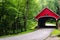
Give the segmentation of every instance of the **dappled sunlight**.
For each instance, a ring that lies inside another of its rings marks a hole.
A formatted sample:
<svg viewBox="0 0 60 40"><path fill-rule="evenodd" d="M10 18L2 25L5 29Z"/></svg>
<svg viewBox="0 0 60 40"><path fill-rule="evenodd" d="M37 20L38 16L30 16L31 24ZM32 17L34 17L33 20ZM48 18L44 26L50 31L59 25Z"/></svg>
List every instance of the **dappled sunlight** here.
<svg viewBox="0 0 60 40"><path fill-rule="evenodd" d="M52 18L51 18L45 22L45 26L56 26L56 20Z"/></svg>
<svg viewBox="0 0 60 40"><path fill-rule="evenodd" d="M56 24L52 23L45 23L45 26L56 26Z"/></svg>

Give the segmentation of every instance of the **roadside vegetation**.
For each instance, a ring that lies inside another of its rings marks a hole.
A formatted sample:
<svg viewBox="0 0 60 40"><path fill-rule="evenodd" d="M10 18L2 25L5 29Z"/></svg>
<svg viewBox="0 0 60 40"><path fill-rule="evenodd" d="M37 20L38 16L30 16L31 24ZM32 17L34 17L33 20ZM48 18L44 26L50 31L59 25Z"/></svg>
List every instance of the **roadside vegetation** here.
<svg viewBox="0 0 60 40"><path fill-rule="evenodd" d="M15 36L26 34L34 31L38 29L35 29L26 31L16 34L12 34L1 36L0 37L1 38L3 38Z"/></svg>
<svg viewBox="0 0 60 40"><path fill-rule="evenodd" d="M56 29L52 31L51 35L57 36L60 35L60 30Z"/></svg>

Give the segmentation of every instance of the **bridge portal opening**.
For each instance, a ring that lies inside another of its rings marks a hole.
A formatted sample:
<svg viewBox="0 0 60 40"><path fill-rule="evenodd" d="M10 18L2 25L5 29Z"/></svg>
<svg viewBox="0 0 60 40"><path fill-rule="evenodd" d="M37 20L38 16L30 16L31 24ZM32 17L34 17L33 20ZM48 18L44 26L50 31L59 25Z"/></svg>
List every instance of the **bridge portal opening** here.
<svg viewBox="0 0 60 40"><path fill-rule="evenodd" d="M42 17L38 19L38 27L41 28L57 28L57 26L56 19L52 17Z"/></svg>

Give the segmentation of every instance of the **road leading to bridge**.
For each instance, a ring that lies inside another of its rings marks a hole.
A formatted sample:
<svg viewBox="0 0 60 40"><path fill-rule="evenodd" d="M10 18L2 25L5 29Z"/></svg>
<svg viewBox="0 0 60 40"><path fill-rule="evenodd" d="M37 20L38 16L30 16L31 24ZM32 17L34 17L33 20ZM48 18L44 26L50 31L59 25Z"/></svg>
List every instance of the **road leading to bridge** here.
<svg viewBox="0 0 60 40"><path fill-rule="evenodd" d="M0 40L43 40L49 36L50 34L54 29L50 28L46 28L44 29L40 29L30 33L21 35L14 36L5 38L0 38Z"/></svg>

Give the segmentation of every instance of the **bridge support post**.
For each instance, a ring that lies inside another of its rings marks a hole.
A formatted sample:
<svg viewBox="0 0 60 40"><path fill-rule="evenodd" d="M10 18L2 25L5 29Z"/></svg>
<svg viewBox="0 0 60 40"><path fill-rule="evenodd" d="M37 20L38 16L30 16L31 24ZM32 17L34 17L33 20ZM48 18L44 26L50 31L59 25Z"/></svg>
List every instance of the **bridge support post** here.
<svg viewBox="0 0 60 40"><path fill-rule="evenodd" d="M58 29L58 20L56 20L56 29Z"/></svg>

